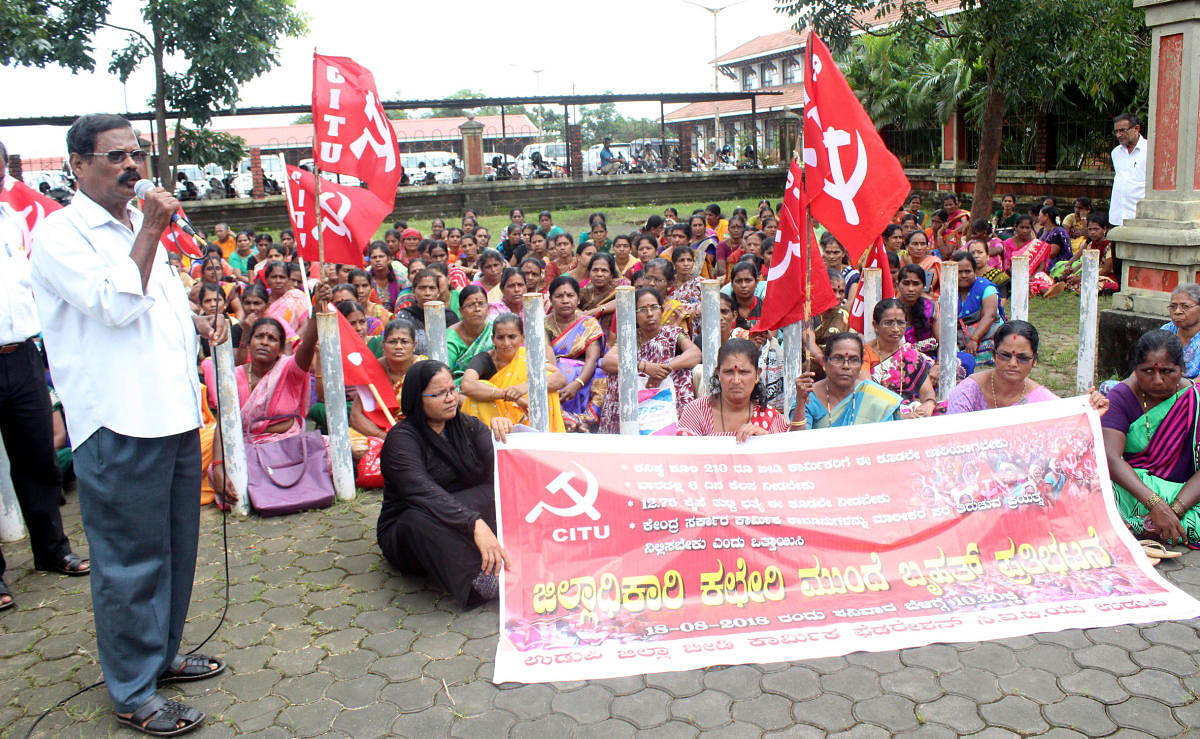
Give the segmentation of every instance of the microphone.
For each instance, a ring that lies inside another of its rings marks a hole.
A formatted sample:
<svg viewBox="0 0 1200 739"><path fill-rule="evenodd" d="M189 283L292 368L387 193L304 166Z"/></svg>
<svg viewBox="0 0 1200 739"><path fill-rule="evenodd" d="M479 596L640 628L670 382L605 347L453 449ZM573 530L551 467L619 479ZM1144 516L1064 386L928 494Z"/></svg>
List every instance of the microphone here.
<svg viewBox="0 0 1200 739"><path fill-rule="evenodd" d="M186 218L179 212L171 214L171 223L188 235L199 242L201 247L205 246L207 243L198 233ZM135 185L135 195L139 198L144 199L147 193L157 187L150 179L141 179Z"/></svg>

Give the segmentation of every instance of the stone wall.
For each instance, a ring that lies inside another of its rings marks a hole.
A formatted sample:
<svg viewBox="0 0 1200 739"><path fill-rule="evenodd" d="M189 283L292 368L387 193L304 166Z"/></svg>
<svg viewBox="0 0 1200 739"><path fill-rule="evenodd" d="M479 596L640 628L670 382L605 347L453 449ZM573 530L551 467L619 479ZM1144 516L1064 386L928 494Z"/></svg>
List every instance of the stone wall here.
<svg viewBox="0 0 1200 739"><path fill-rule="evenodd" d="M529 211L575 208L604 208L643 203L666 204L703 201L724 203L736 199L768 197L774 203L782 199L784 171L775 169L582 177L578 179L526 180L407 187L398 191L394 213L388 219L426 220L436 216L457 217L468 207L484 213L504 212L517 205ZM998 180L997 192L1016 192L1022 202L1049 194L1056 196L1063 208L1069 209L1074 196L1089 195L1097 208L1106 208L1111 185L1111 172L1063 172L1001 171ZM191 202L184 204L190 218L200 228L210 230L217 222L226 222L235 230L245 226L286 228L287 214L283 197L277 196L255 201L247 199ZM961 194L973 187L974 170L911 169L906 171L915 190L931 198L934 193L953 189Z"/></svg>

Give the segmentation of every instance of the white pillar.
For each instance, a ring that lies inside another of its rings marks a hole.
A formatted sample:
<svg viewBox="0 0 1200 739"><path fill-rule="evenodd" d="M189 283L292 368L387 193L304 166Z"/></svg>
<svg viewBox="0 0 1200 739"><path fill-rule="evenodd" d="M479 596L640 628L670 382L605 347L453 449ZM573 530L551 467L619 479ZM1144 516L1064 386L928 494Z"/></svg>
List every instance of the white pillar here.
<svg viewBox="0 0 1200 739"><path fill-rule="evenodd" d="M425 328L428 346L429 358L448 364L447 330L445 314L445 304L441 301L429 301L423 305L425 320Z"/></svg>
<svg viewBox="0 0 1200 739"><path fill-rule="evenodd" d="M938 356L939 370L939 377L937 397L939 401L945 401L956 386L957 378L957 339L958 307L958 263L953 261L943 261L940 265L939 326L940 336Z"/></svg>
<svg viewBox="0 0 1200 739"><path fill-rule="evenodd" d="M697 389L697 396L707 394L708 384L716 368L716 361L720 348L720 284L718 280L703 280L701 284L701 329L703 366L702 373L703 387Z"/></svg>
<svg viewBox="0 0 1200 739"><path fill-rule="evenodd" d="M26 534L23 519L16 496L10 473L10 461L2 441L0 441L0 542L8 542L15 541L25 538Z"/></svg>
<svg viewBox="0 0 1200 739"><path fill-rule="evenodd" d="M213 346L213 359L217 376L218 420L222 443L224 472L232 483L238 494L238 503L232 507L239 515L248 516L251 510L247 489L248 473L245 443L235 369L233 344L230 340Z"/></svg>
<svg viewBox="0 0 1200 739"><path fill-rule="evenodd" d="M790 421L792 408L795 401L795 381L802 371L802 354L804 334L806 326L806 321L800 321L784 326L781 330L783 340L784 360L784 414Z"/></svg>
<svg viewBox="0 0 1200 739"><path fill-rule="evenodd" d="M618 375L620 427L620 433L624 435L638 435L639 429L637 414L638 400L637 344L636 307L635 289L631 286L616 287L618 365Z"/></svg>
<svg viewBox="0 0 1200 739"><path fill-rule="evenodd" d="M321 312L316 315L319 341L322 376L329 437L330 459L335 493L340 500L353 500L356 494L353 462L349 442L348 412L345 401L346 391L342 368L342 359L337 314L333 312Z"/></svg>
<svg viewBox="0 0 1200 739"><path fill-rule="evenodd" d="M873 324L873 314L875 307L881 299L882 293L882 269L877 267L869 267L864 269L863 273L861 290L863 290L864 306L863 322L864 330L864 339L869 342L875 338L875 332Z"/></svg>
<svg viewBox="0 0 1200 739"><path fill-rule="evenodd" d="M1010 301L1012 319L1028 321L1029 303L1029 256L1013 256L1011 266L1011 296Z"/></svg>
<svg viewBox="0 0 1200 739"><path fill-rule="evenodd" d="M1095 383L1096 354L1097 350L1099 251L1094 249L1087 249L1083 251L1082 264L1079 337L1078 344L1076 390L1078 394L1086 393Z"/></svg>
<svg viewBox="0 0 1200 739"><path fill-rule="evenodd" d="M528 415L530 424L536 431L549 432L549 403L546 370L547 354L543 302L541 293L525 293L523 297L523 321L527 366L527 381L529 404Z"/></svg>

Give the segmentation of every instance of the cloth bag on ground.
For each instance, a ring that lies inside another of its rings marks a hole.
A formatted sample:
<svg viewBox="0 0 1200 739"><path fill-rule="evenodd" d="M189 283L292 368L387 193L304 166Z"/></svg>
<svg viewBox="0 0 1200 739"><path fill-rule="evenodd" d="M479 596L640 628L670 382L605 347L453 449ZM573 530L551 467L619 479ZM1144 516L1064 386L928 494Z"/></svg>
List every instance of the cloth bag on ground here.
<svg viewBox="0 0 1200 739"><path fill-rule="evenodd" d="M248 491L251 505L261 516L280 515L330 506L335 499L327 450L322 435L316 430L279 438L247 443ZM269 424L290 419L301 425L305 419L295 414L259 418L255 424Z"/></svg>
<svg viewBox="0 0 1200 739"><path fill-rule="evenodd" d="M675 435L677 428L678 416L673 382L669 376L663 380L662 386L655 388L646 388L645 384L649 378L645 375L639 375L638 406L637 416L640 435Z"/></svg>

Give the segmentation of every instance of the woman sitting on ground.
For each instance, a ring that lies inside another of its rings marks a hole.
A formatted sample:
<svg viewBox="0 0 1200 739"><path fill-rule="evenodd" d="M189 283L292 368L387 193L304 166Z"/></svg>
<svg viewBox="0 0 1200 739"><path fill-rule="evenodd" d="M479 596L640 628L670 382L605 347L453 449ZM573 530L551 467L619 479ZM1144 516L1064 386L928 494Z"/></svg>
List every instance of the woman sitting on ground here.
<svg viewBox="0 0 1200 739"><path fill-rule="evenodd" d="M462 404L462 411L487 423L499 416L507 417L514 423L528 424L529 398L528 371L522 321L518 315L506 313L495 318L492 324L492 349L475 355L470 361L461 381L461 389L466 398ZM558 393L567 383L551 356L546 363L550 432L564 432L565 428Z"/></svg>
<svg viewBox="0 0 1200 739"><path fill-rule="evenodd" d="M620 277L631 281L635 272L641 268L641 262L633 253L633 246L630 236L623 234L619 234L613 237L612 249L616 270L616 274Z"/></svg>
<svg viewBox="0 0 1200 739"><path fill-rule="evenodd" d="M387 562L404 574L428 574L467 609L498 597L500 569L510 564L495 535L493 436L502 442L514 426L508 418L496 417L490 429L476 418L460 412L454 380L447 366L431 359L415 363L406 375L401 396L401 411L405 417L388 432L379 460L385 485L377 529L377 541Z"/></svg>
<svg viewBox="0 0 1200 739"><path fill-rule="evenodd" d="M977 274L975 260L968 252L959 250L950 257L958 264L958 293L959 297L957 342L959 350L974 358L974 368L992 364L996 333L1005 320L998 289L991 281Z"/></svg>
<svg viewBox="0 0 1200 739"><path fill-rule="evenodd" d="M416 330L416 354L429 354L428 339L425 328L425 304L440 299L440 286L439 273L430 269L423 269L415 273L413 280L413 303L399 310L396 315L413 324ZM458 324L459 316L445 305L445 324L450 325Z"/></svg>
<svg viewBox="0 0 1200 739"><path fill-rule="evenodd" d="M828 270L837 270L841 276L844 283L847 294L852 294L853 288L859 281L861 277L859 272L850 265L846 250L831 232L826 231L821 236L819 241L822 258L825 266Z"/></svg>
<svg viewBox="0 0 1200 739"><path fill-rule="evenodd" d="M273 318L284 327L288 351L312 313L308 297L304 292L291 287L286 263L277 261L268 262L263 271L264 281L268 290L268 303L264 316Z"/></svg>
<svg viewBox="0 0 1200 739"><path fill-rule="evenodd" d="M646 375L646 388L657 388L667 379L673 383L677 412L682 410L694 397L691 369L702 360L701 352L680 326L663 324L663 300L657 289L645 287L636 290L636 322L637 326L636 369L639 375ZM605 433L618 433L620 428L619 381L638 382L636 377L618 378L618 345L614 343L600 363L609 380L601 413L600 432Z"/></svg>
<svg viewBox="0 0 1200 739"><path fill-rule="evenodd" d="M934 362L905 340L907 321L905 308L899 300L892 298L877 302L872 315L876 338L867 343L866 360L871 379L902 397L900 418L925 417L933 415L936 408L936 393L930 378Z"/></svg>
<svg viewBox="0 0 1200 739"><path fill-rule="evenodd" d="M597 252L590 259L588 268L589 280L587 285L582 287L580 293L580 309L604 323L607 317L616 313L615 291L618 286L624 286L629 284L627 280L619 277L614 256L606 252Z"/></svg>
<svg viewBox="0 0 1200 739"><path fill-rule="evenodd" d="M1200 392L1194 382L1184 376L1184 351L1178 337L1164 330L1156 329L1144 333L1133 347L1133 372L1108 392L1110 406L1101 419L1107 459L1118 509L1127 526L1138 536L1145 535L1159 538L1168 543L1179 541L1193 548L1200 548L1200 512L1194 507L1200 499L1200 477L1197 473L1195 444L1200 426Z"/></svg>
<svg viewBox="0 0 1200 739"><path fill-rule="evenodd" d="M961 413L1055 399L1054 393L1028 378L1037 363L1039 336L1035 326L1025 321L1013 320L1005 323L995 333L994 368L977 373L958 383L948 399L948 414Z"/></svg>
<svg viewBox="0 0 1200 739"><path fill-rule="evenodd" d="M580 287L570 275L560 275L550 283L551 312L545 319L547 337L558 368L568 382L559 392L563 413L578 424L593 425L599 421L599 411L604 395L606 376L599 368L599 361L605 350L605 332L595 318L578 310Z"/></svg>
<svg viewBox="0 0 1200 739"><path fill-rule="evenodd" d="M486 288L474 284L462 289L459 296L461 319L448 327L447 338L448 360L455 382L459 383L471 359L478 354L492 349L492 326L488 316L488 304Z"/></svg>
<svg viewBox="0 0 1200 739"><path fill-rule="evenodd" d="M395 319L386 326L383 335L383 359L381 363L391 383L391 388L376 388L385 400L389 400L383 394L391 392L395 399L399 400L407 371L413 363L427 358L415 354L416 330L410 321L403 319ZM372 437L384 439L391 426L381 427L367 415L362 399L356 393L349 412L351 451L358 458L368 450L367 440ZM403 419L401 414L395 421ZM378 400L373 404L378 406Z"/></svg>
<svg viewBox="0 0 1200 739"><path fill-rule="evenodd" d="M766 404L765 392L759 380L759 349L752 341L733 338L722 344L718 354L716 372L710 380L710 394L695 398L679 414L679 435L693 436L735 436L739 444L749 437L788 431L789 424L780 412Z"/></svg>
<svg viewBox="0 0 1200 739"><path fill-rule="evenodd" d="M564 274L569 274L577 280L581 287L586 287L590 279L590 265L592 257L597 251L597 247L590 240L579 243L575 250L576 259L574 268Z"/></svg>
<svg viewBox="0 0 1200 739"><path fill-rule="evenodd" d="M393 319L393 313L389 311L380 303L370 301L371 289L370 277L364 269L354 268L349 273L347 282L353 286L356 294L356 301L364 306L367 319L367 336L371 337L380 336L385 325Z"/></svg>
<svg viewBox="0 0 1200 739"><path fill-rule="evenodd" d="M1183 358L1184 376L1193 379L1200 375L1200 286L1195 283L1185 283L1175 288L1170 295L1170 301L1167 307L1171 321L1163 325L1162 329L1177 335L1183 348Z"/></svg>
<svg viewBox="0 0 1200 739"><path fill-rule="evenodd" d="M219 285L221 289L223 308L223 313L235 321L242 321L245 316L244 309L240 301L240 295L242 288L242 283L229 279L223 279L222 274L221 261L218 254L211 254L202 261L200 272L201 279L192 286L189 291L189 299L194 309L200 305L200 285L205 283Z"/></svg>
<svg viewBox="0 0 1200 739"><path fill-rule="evenodd" d="M256 319L242 339L248 350L248 362L234 369L241 412L243 433L247 444L280 439L303 433L311 395L309 371L317 344L316 321L307 321L293 354L284 354L283 349L286 339L285 330L278 320L270 316ZM226 500L237 500L237 494L224 474L213 475L215 468L223 465L223 446L218 425L213 452L214 460L207 470L207 475L215 488L222 479L226 486ZM202 364L210 408L218 408L215 375L210 359ZM289 416L281 420L270 420L280 416Z"/></svg>
<svg viewBox="0 0 1200 739"><path fill-rule="evenodd" d="M669 296L668 289L674 283L676 274L673 265L669 260L659 257L646 262L639 274L642 287L652 288L658 291L660 296L667 295L663 301L663 312L660 322L665 325L674 325L684 328L690 337L693 323L694 306L689 306L677 299Z"/></svg>
<svg viewBox="0 0 1200 739"><path fill-rule="evenodd" d="M825 378L814 382L812 373L802 373L796 380L796 408L793 412L793 418L797 418L798 408L804 408L804 425L795 420L796 427L823 428L864 424L900 419L901 396L871 380L862 380L860 375L864 360L865 345L861 336L856 333L846 332L833 335L825 345Z"/></svg>
<svg viewBox="0 0 1200 739"><path fill-rule="evenodd" d="M369 277L371 290L368 301L380 304L388 311L394 313L411 302L411 292L408 280L408 269L402 264L394 261L386 243L379 241L370 243L366 254L369 264Z"/></svg>
<svg viewBox="0 0 1200 739"><path fill-rule="evenodd" d="M489 308L489 319L505 313L511 313L517 315L521 315L523 311L523 296L526 291L526 286L524 274L518 267L504 267L500 279L501 300L490 303Z"/></svg>
<svg viewBox="0 0 1200 739"><path fill-rule="evenodd" d="M560 274L566 274L576 267L573 238L564 231L553 238L548 245L548 251L549 261L547 262L545 279L551 281Z"/></svg>
<svg viewBox="0 0 1200 739"><path fill-rule="evenodd" d="M669 291L670 296L695 309L694 315L698 315L698 310L701 299L701 283L704 278L698 274L694 274L695 261L698 255L690 247L680 246L672 251L671 260L675 273L675 278Z"/></svg>
<svg viewBox="0 0 1200 739"><path fill-rule="evenodd" d="M907 255L908 263L921 268L924 276L924 293L936 301L939 294L939 275L940 259L932 254L930 242L925 232L917 230L909 234L905 241L905 254Z"/></svg>
<svg viewBox="0 0 1200 739"><path fill-rule="evenodd" d="M762 312L762 300L756 295L759 282L759 263L750 256L737 262L730 270L730 283L732 295L740 318L751 324L757 322Z"/></svg>
<svg viewBox="0 0 1200 739"><path fill-rule="evenodd" d="M217 315L226 314L224 292L220 284L207 282L198 284L199 289L198 296L201 315L210 317L215 321ZM231 318L230 337L235 346L240 344L242 326L235 319ZM208 339L202 337L198 340L202 359L211 356L211 346Z"/></svg>
<svg viewBox="0 0 1200 739"><path fill-rule="evenodd" d="M479 270L474 284L481 286L485 289L488 302L493 303L503 299L502 290L500 283L501 276L507 264L502 255L494 249L487 249L479 256Z"/></svg>

